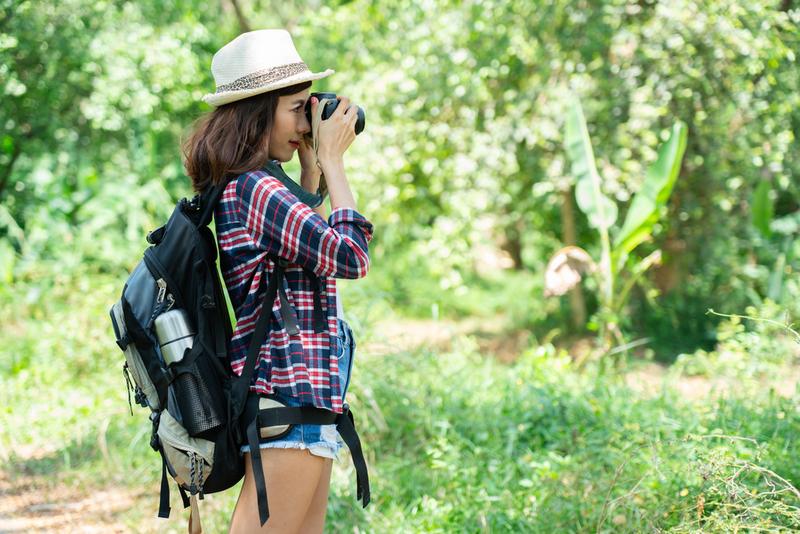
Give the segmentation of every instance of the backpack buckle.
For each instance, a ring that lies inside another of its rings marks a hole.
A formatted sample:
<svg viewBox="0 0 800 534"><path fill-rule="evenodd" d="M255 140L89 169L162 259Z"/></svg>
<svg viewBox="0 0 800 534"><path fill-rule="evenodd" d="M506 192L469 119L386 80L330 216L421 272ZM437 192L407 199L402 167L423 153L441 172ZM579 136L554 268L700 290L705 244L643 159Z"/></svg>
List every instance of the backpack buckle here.
<svg viewBox="0 0 800 534"><path fill-rule="evenodd" d="M127 334L121 339L116 340L116 343L122 351L125 351L130 343L130 339L128 335Z"/></svg>
<svg viewBox="0 0 800 534"><path fill-rule="evenodd" d="M153 412L149 415L153 426L150 442L150 445L153 450L159 451L160 447L160 441L157 433L161 412Z"/></svg>
<svg viewBox="0 0 800 534"><path fill-rule="evenodd" d="M163 239L165 232L165 226L162 226L148 233L146 239L148 243L155 245L160 243Z"/></svg>

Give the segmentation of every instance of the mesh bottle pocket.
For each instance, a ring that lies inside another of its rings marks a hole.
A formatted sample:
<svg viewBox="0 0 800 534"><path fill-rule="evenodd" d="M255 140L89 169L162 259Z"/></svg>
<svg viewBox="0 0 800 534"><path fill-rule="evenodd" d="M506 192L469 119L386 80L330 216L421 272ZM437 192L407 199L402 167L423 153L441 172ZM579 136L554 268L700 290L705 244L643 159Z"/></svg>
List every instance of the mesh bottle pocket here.
<svg viewBox="0 0 800 534"><path fill-rule="evenodd" d="M200 345L195 345L181 361L169 365L174 374L174 379L171 386L174 390L175 396L183 425L191 437L213 438L214 433L226 423L225 401L223 388L215 366L208 359L214 357L205 353Z"/></svg>

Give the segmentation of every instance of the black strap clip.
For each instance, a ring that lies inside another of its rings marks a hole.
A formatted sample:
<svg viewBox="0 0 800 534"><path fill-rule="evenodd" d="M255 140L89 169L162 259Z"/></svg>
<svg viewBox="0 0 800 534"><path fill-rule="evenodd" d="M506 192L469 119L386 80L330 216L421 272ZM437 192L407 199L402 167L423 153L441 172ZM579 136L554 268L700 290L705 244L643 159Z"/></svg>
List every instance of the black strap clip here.
<svg viewBox="0 0 800 534"><path fill-rule="evenodd" d="M163 239L166 230L166 226L162 226L148 233L146 237L147 242L153 245L159 244Z"/></svg>

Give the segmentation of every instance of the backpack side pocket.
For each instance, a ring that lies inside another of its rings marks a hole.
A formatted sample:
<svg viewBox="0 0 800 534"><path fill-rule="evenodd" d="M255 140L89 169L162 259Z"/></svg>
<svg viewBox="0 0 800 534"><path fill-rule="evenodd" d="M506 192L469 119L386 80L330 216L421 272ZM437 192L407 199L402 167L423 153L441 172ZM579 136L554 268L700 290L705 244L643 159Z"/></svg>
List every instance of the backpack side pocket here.
<svg viewBox="0 0 800 534"><path fill-rule="evenodd" d="M125 356L125 367L131 375L136 386L144 395L147 405L154 411L159 411L162 407L157 390L147 371L147 368L139 351L128 335L121 301L117 301L111 308L110 313L117 343L123 351Z"/></svg>
<svg viewBox="0 0 800 534"><path fill-rule="evenodd" d="M212 472L213 466L215 443L208 440L190 437L184 428L165 410L161 414L157 432L161 446L161 450L167 463L170 474L178 483L192 494L201 492L204 483Z"/></svg>
<svg viewBox="0 0 800 534"><path fill-rule="evenodd" d="M119 346L125 351L125 345L132 345L132 359L139 362L143 367L142 383L146 383L145 374L154 387L159 409L163 409L167 404L168 379L153 328L154 318L172 303L166 296L165 288L158 284L144 261L140 261L134 269L123 290L120 301L121 321L126 331L126 343Z"/></svg>

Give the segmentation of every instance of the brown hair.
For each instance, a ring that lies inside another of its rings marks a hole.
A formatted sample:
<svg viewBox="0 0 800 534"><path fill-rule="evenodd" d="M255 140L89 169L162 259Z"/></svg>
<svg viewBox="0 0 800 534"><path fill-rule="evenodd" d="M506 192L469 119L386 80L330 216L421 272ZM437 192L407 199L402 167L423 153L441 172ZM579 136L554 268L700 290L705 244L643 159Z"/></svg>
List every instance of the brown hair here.
<svg viewBox="0 0 800 534"><path fill-rule="evenodd" d="M279 96L295 94L311 86L311 81L275 90L220 106L199 119L193 124L191 134L182 144L185 171L192 181L193 190L202 192L211 185L216 185L228 177L236 175L259 168L268 161L269 134L273 124Z"/></svg>

